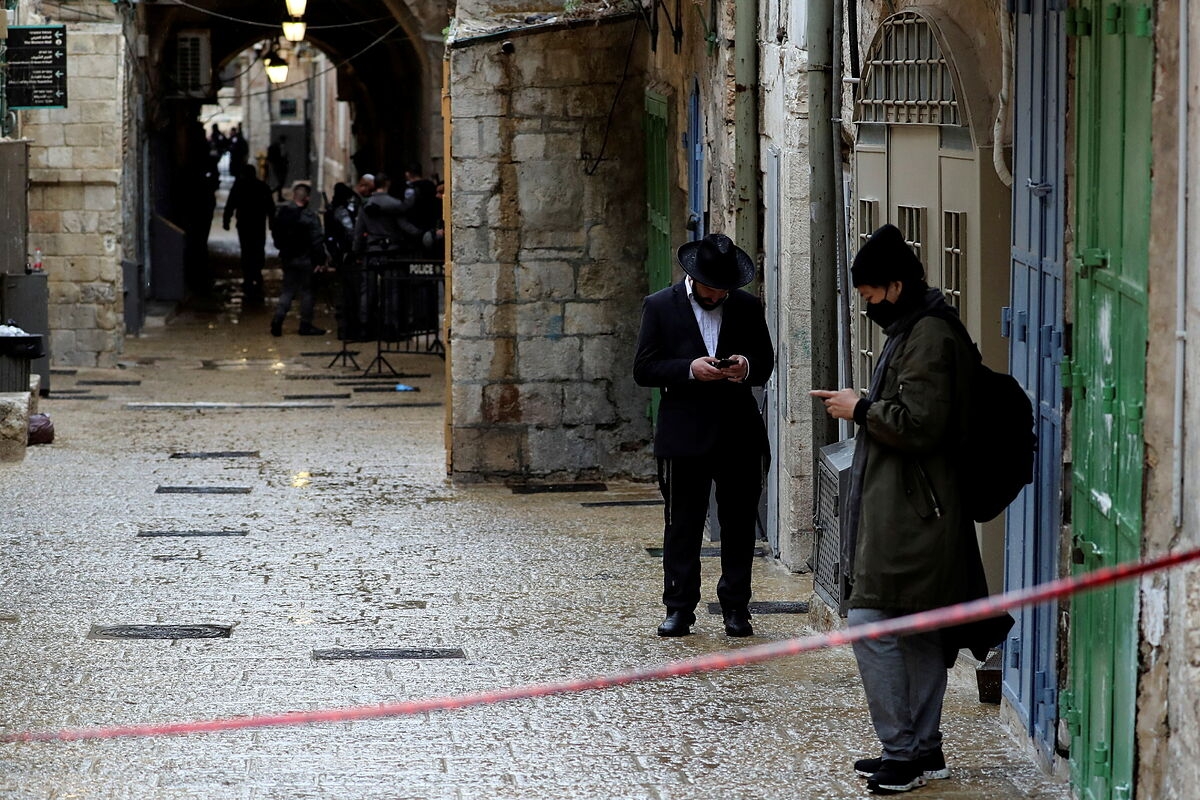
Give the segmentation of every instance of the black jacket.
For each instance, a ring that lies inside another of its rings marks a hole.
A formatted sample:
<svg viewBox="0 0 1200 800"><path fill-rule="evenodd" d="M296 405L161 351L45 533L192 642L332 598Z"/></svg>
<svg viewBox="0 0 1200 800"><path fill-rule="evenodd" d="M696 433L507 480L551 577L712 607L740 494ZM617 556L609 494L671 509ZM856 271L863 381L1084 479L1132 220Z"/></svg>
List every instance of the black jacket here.
<svg viewBox="0 0 1200 800"><path fill-rule="evenodd" d="M718 431L732 427L744 432L746 444L756 448L765 456L770 453L766 430L751 388L766 383L774 367L774 353L761 301L743 290L732 291L723 303L723 317L716 352L717 359L737 354L749 359L750 372L744 382L719 381L705 382L690 378L691 361L708 355L687 292L685 282L681 281L644 299L641 325L634 362L634 379L639 385L662 388L653 451L659 459L704 455L716 444Z"/></svg>

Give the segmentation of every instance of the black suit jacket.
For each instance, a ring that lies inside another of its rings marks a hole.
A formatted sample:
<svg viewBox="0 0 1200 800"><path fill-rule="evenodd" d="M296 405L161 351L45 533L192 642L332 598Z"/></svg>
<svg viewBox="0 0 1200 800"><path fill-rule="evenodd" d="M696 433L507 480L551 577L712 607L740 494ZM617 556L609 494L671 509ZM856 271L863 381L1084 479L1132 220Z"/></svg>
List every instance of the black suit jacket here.
<svg viewBox="0 0 1200 800"><path fill-rule="evenodd" d="M723 303L723 316L716 352L717 359L736 354L747 357L751 369L745 381L737 383L726 380L706 382L690 378L690 362L708 354L688 296L684 280L645 298L634 364L634 380L640 385L662 389L653 452L659 459L704 455L716 445L718 432L736 430L749 447L756 447L764 455L770 454L766 430L750 387L766 383L774 367L774 353L761 301L743 290L732 291Z"/></svg>

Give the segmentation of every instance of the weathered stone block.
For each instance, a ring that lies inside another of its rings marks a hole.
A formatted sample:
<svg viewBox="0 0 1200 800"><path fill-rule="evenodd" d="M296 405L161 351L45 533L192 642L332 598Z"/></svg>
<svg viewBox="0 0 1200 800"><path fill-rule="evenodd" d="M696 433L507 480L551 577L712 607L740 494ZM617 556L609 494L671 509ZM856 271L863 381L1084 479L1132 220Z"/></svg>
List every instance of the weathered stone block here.
<svg viewBox="0 0 1200 800"><path fill-rule="evenodd" d="M545 258L566 257L574 259L583 257L586 238L586 234L581 225L572 229L567 228L551 229L528 229L521 240L523 247L532 252L526 252L525 257L536 258ZM547 252L540 253L535 251L559 251L558 254Z"/></svg>
<svg viewBox="0 0 1200 800"><path fill-rule="evenodd" d="M520 385L521 411L521 422L539 427L556 427L563 423L564 408L563 383L526 383Z"/></svg>
<svg viewBox="0 0 1200 800"><path fill-rule="evenodd" d="M590 425L566 428L530 429L528 433L529 462L540 473L562 473L574 476L593 471L598 463L594 430Z"/></svg>
<svg viewBox="0 0 1200 800"><path fill-rule="evenodd" d="M618 422L618 417L610 392L610 383L606 380L580 381L569 384L563 389L568 402L563 413L563 423L567 425L603 425Z"/></svg>
<svg viewBox="0 0 1200 800"><path fill-rule="evenodd" d="M576 338L534 338L518 340L517 347L518 378L522 381L530 382L543 381L569 381L578 379L580 372L580 340Z"/></svg>
<svg viewBox="0 0 1200 800"><path fill-rule="evenodd" d="M477 302L452 302L450 328L452 337L479 338L484 338L484 326L485 312L490 312L493 307Z"/></svg>
<svg viewBox="0 0 1200 800"><path fill-rule="evenodd" d="M529 261L518 264L516 275L517 298L523 301L552 300L563 300L575 296L575 280L574 269L568 261Z"/></svg>
<svg viewBox="0 0 1200 800"><path fill-rule="evenodd" d="M77 98L71 97L71 104L75 110L75 118L82 123L106 123L111 125L119 123L120 119L116 108L112 102L102 100Z"/></svg>
<svg viewBox="0 0 1200 800"><path fill-rule="evenodd" d="M524 426L507 426L493 425L481 428L455 425L452 430L453 454L453 468L455 472L482 473L486 476L513 474L520 470L526 431Z"/></svg>
<svg viewBox="0 0 1200 800"><path fill-rule="evenodd" d="M587 226L587 254L593 258L614 261L639 263L643 260L646 247L645 236L642 228L635 224L607 224L601 223Z"/></svg>
<svg viewBox="0 0 1200 800"><path fill-rule="evenodd" d="M517 165L518 199L522 218L528 231L567 230L578 234L583 214L583 200L582 185L569 174L565 174L560 163L539 161Z"/></svg>
<svg viewBox="0 0 1200 800"><path fill-rule="evenodd" d="M644 275L639 274L639 263L602 260L586 262L578 267L577 295L580 299L605 300L620 297L626 297L632 301L642 294L644 287Z"/></svg>
<svg viewBox="0 0 1200 800"><path fill-rule="evenodd" d="M483 387L482 404L482 415L485 423L493 424L517 423L522 422L521 387L514 383L507 382L487 384Z"/></svg>
<svg viewBox="0 0 1200 800"><path fill-rule="evenodd" d="M499 92L490 89L456 85L451 88L451 111L455 126L461 120L466 120L483 117L498 117L505 113L506 98Z"/></svg>
<svg viewBox="0 0 1200 800"><path fill-rule="evenodd" d="M28 440L29 410L29 392L11 392L9 393L0 393L0 462L19 462L24 459Z"/></svg>
<svg viewBox="0 0 1200 800"><path fill-rule="evenodd" d="M562 98L554 91L539 87L513 89L512 95L512 114L519 117L536 117L557 116L561 115L563 104Z"/></svg>
<svg viewBox="0 0 1200 800"><path fill-rule="evenodd" d="M547 150L545 135L539 133L515 134L512 140L512 160L516 162L541 160L546 156Z"/></svg>
<svg viewBox="0 0 1200 800"><path fill-rule="evenodd" d="M462 159L454 158L453 163L453 178L456 191L480 192L487 193L494 192L498 189L500 180L499 162L480 159Z"/></svg>
<svg viewBox="0 0 1200 800"><path fill-rule="evenodd" d="M456 266L455 276L457 281L461 273L465 273L468 281L474 276L485 277L490 273L494 275L496 268L496 259L490 245L489 231L486 227L466 228L455 227L451 247L453 260ZM460 287L456 285L454 289L455 295L472 299L485 296L472 293L475 286Z"/></svg>
<svg viewBox="0 0 1200 800"><path fill-rule="evenodd" d="M587 301L583 302L567 302L564 306L564 333L568 335L592 335L612 333L618 325L615 315L623 313L623 309L616 308L613 304L599 301Z"/></svg>
<svg viewBox="0 0 1200 800"><path fill-rule="evenodd" d="M99 212L118 210L118 187L111 185L96 186L86 184L83 188L83 202L86 209Z"/></svg>
<svg viewBox="0 0 1200 800"><path fill-rule="evenodd" d="M45 187L43 208L47 210L73 210L84 207L84 187L77 184L62 184Z"/></svg>
<svg viewBox="0 0 1200 800"><path fill-rule="evenodd" d="M516 345L513 339L458 339L454 341L453 379L474 381L511 379L515 375L514 362Z"/></svg>
<svg viewBox="0 0 1200 800"><path fill-rule="evenodd" d="M76 57L67 61L72 75L99 76L116 75L118 70L118 60L116 55L110 52L96 54L80 54Z"/></svg>
<svg viewBox="0 0 1200 800"><path fill-rule="evenodd" d="M458 383L452 387L452 397L455 423L462 425L480 425L484 422L483 415L483 384L470 384Z"/></svg>
<svg viewBox="0 0 1200 800"><path fill-rule="evenodd" d="M525 337L547 337L558 338L562 336L564 331L563 307L561 302L546 301L523 303L518 306L518 335Z"/></svg>

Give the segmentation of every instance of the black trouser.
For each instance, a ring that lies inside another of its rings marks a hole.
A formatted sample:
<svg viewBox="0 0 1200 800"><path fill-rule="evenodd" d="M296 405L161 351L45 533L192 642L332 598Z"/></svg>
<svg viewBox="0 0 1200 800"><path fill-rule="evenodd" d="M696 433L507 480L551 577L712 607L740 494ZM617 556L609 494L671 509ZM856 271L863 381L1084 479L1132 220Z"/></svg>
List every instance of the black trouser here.
<svg viewBox="0 0 1200 800"><path fill-rule="evenodd" d="M240 262L243 278L243 290L248 294L254 293L262 296L263 277L262 273L265 265L265 232L263 223L256 228L249 226L244 227L239 225L237 229L240 251Z"/></svg>
<svg viewBox="0 0 1200 800"><path fill-rule="evenodd" d="M723 610L746 609L751 595L751 577L757 518L757 509L762 487L763 455L740 439L736 431L723 436L717 447L704 456L659 460L660 486L665 502L664 563L664 586L663 601L669 610L692 611L700 600L701 567L700 553L711 488L715 483L718 521L721 531L721 577L717 586L717 595Z"/></svg>
<svg viewBox="0 0 1200 800"><path fill-rule="evenodd" d="M296 294L300 295L300 320L302 325L312 325L315 303L312 287L313 283L313 267L310 261L304 260L297 262L284 262L282 291L274 317L275 322L283 322Z"/></svg>

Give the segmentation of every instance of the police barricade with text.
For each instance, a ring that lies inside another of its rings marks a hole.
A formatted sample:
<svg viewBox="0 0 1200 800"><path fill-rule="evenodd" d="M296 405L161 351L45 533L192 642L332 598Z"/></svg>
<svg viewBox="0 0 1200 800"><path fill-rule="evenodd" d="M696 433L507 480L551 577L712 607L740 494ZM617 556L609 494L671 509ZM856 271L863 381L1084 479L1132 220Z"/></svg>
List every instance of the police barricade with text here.
<svg viewBox="0 0 1200 800"><path fill-rule="evenodd" d="M445 349L440 333L444 293L444 262L427 258L380 253L366 253L360 259L348 260L341 271L342 275L337 334L343 347L330 366L340 358L354 360L346 345L351 342L376 342L376 355L365 369L364 374L389 372L398 374L386 358L386 354L432 354L445 358Z"/></svg>

